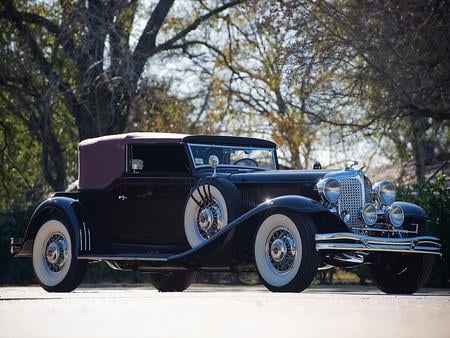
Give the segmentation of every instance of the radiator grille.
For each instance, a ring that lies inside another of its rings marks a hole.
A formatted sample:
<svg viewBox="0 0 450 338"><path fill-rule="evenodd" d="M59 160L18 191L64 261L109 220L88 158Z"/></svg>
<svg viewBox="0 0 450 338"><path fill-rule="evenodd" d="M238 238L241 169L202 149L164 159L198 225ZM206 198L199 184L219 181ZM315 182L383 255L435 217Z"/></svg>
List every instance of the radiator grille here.
<svg viewBox="0 0 450 338"><path fill-rule="evenodd" d="M364 225L359 218L359 213L361 209L365 202L364 199L365 192L363 190L363 186L358 178L345 178L339 180L342 190L338 205L340 214L342 210L347 210L350 214L350 219L348 225L353 228L360 228Z"/></svg>

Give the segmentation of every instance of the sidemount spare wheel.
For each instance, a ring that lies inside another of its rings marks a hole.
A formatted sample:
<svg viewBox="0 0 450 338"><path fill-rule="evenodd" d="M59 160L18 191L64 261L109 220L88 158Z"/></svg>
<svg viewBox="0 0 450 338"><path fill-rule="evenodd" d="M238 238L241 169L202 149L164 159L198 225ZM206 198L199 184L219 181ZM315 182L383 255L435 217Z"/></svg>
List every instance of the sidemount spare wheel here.
<svg viewBox="0 0 450 338"><path fill-rule="evenodd" d="M225 179L217 177L208 177L199 181L198 183L191 191L185 207L184 222L185 233L188 241L191 247L195 247L210 238L222 229L229 223L241 215L242 202L240 194L236 186L232 183Z"/></svg>
<svg viewBox="0 0 450 338"><path fill-rule="evenodd" d="M434 255L428 254L423 254L409 253L405 254L393 253L379 253L377 261L369 266L370 273L375 284L380 290L388 294L411 294L417 291L425 285L431 274L434 263ZM431 235L431 232L423 225L418 235Z"/></svg>
<svg viewBox="0 0 450 338"><path fill-rule="evenodd" d="M179 271L175 272L167 272L161 273L151 274L151 280L152 284L158 291L163 292L180 292L185 290L191 285L195 278L196 273L192 271Z"/></svg>
<svg viewBox="0 0 450 338"><path fill-rule="evenodd" d="M254 253L255 261L258 273L267 288L274 292L301 292L309 286L313 279L317 271L320 258L318 253L315 248L315 235L317 232L315 225L309 217L292 213L279 213L270 215L262 222L257 231L254 244Z"/></svg>
<svg viewBox="0 0 450 338"><path fill-rule="evenodd" d="M32 263L35 276L42 287L49 292L70 292L79 286L85 274L87 266L87 261L82 261L77 259L77 249L75 246L74 236L78 236L72 229L65 218L58 215L52 215L45 219L39 229L34 240L32 255Z"/></svg>

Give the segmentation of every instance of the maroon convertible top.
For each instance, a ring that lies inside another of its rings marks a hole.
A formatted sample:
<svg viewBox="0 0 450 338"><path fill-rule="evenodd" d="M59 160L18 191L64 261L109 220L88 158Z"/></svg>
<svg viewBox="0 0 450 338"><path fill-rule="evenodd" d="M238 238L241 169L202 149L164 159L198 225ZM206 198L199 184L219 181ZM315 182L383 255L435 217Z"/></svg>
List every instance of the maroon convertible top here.
<svg viewBox="0 0 450 338"><path fill-rule="evenodd" d="M131 143L180 143L187 135L182 134L164 133L139 132L133 133L112 135L95 138L87 139L79 143L79 162L78 179L79 189L99 189L104 188L110 184L113 180L121 176L125 171L126 166L125 145Z"/></svg>
<svg viewBox="0 0 450 338"><path fill-rule="evenodd" d="M176 143L189 142L189 143L212 144L263 147L277 147L273 142L266 140L254 138L216 135L192 135L169 133L138 132L132 133L103 136L84 140L79 145L79 164L78 179L79 189L101 189L106 187L125 172L126 166L126 157L125 153L127 144Z"/></svg>

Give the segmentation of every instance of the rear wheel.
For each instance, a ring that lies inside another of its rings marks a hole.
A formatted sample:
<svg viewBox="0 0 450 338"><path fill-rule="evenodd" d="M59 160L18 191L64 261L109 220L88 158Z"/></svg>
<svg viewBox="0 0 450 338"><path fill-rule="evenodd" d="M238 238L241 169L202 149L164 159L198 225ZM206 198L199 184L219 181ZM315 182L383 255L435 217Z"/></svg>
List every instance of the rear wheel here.
<svg viewBox="0 0 450 338"><path fill-rule="evenodd" d="M62 218L53 218L45 221L38 231L33 244L32 262L34 273L41 286L46 290L50 292L70 292L79 286L85 274L87 262L78 260L74 246L74 242L69 228L66 224L67 221Z"/></svg>
<svg viewBox="0 0 450 338"><path fill-rule="evenodd" d="M284 214L280 213L271 215L264 220L257 232L254 245L254 251L256 267L259 275L268 289L275 292L301 292L309 286L316 274L319 262L319 255L315 248L315 235L317 231L315 225L308 217L292 214Z"/></svg>
<svg viewBox="0 0 450 338"><path fill-rule="evenodd" d="M173 272L153 274L151 276L151 280L154 287L161 292L179 292L183 291L189 287L195 279L196 273L191 271L187 272Z"/></svg>

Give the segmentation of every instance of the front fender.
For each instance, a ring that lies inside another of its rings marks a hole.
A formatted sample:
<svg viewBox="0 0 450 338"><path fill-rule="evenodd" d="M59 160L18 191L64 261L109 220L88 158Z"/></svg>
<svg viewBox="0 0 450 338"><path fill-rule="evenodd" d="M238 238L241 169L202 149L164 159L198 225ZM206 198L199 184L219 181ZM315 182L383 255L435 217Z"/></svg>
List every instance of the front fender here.
<svg viewBox="0 0 450 338"><path fill-rule="evenodd" d="M415 204L407 202L398 201L393 203L393 205L397 205L401 207L403 209L405 217L405 220L414 221L425 222L428 218L428 216L425 210L419 206Z"/></svg>
<svg viewBox="0 0 450 338"><path fill-rule="evenodd" d="M89 247L90 247L90 231L84 219L82 207L78 200L62 196L49 198L40 204L33 213L26 230L21 247L16 256L19 257L28 257L32 255L32 250L35 237L44 220L49 217L55 212L60 214L67 219L71 234L72 234L72 244L75 252L79 252Z"/></svg>
<svg viewBox="0 0 450 338"><path fill-rule="evenodd" d="M260 204L251 210L242 215L230 223L222 230L198 246L178 255L170 256L169 261L173 263L190 266L204 266L214 263L228 261L237 255L242 255L243 251L248 251L249 247L253 247L253 238L258 225L261 223L264 218L271 214L279 212L293 212L307 215L313 219L315 223L319 233L338 231L346 232L350 231L346 224L337 216L330 211L317 201L302 196L292 195L286 195L272 199ZM211 261L210 257L214 257Z"/></svg>

